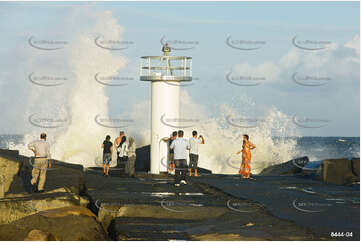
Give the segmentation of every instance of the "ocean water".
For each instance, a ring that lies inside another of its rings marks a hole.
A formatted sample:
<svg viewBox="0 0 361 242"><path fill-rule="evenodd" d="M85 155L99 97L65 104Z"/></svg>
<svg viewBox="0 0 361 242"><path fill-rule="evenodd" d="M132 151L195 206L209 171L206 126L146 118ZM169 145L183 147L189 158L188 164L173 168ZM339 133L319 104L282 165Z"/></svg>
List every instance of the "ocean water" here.
<svg viewBox="0 0 361 242"><path fill-rule="evenodd" d="M299 138L296 138L297 142L296 147L299 156L304 155L308 156L310 160L314 161L317 160L321 160L331 158L359 157L360 157L360 137L303 137Z"/></svg>

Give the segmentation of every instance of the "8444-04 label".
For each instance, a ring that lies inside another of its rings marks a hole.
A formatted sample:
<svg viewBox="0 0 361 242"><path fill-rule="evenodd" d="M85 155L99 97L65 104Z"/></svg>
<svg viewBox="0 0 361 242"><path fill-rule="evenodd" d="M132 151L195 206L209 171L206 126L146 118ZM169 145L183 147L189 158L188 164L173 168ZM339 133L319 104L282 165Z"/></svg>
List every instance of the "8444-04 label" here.
<svg viewBox="0 0 361 242"><path fill-rule="evenodd" d="M331 232L331 237L353 237L353 232Z"/></svg>

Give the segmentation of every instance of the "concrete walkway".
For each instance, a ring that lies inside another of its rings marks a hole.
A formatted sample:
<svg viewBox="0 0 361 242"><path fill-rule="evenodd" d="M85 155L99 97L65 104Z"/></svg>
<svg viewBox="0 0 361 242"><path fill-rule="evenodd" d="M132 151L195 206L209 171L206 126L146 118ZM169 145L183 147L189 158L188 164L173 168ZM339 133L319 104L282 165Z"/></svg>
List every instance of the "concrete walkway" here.
<svg viewBox="0 0 361 242"><path fill-rule="evenodd" d="M151 176L147 174L137 174L137 178L130 178L113 174L109 177L104 177L101 172L87 171L86 180L87 193L93 205L92 210L97 213L99 219L108 231L111 238L115 240L210 240L216 239L221 240L318 240L322 238L316 236L309 230L288 220L284 220L270 214L262 204L251 200L238 199L235 192L239 189L240 182L238 177L230 176L208 175L189 179L189 184L178 187L173 186L173 177L167 175ZM257 192L252 187L248 187L248 193Z"/></svg>
<svg viewBox="0 0 361 242"><path fill-rule="evenodd" d="M359 240L360 236L360 208L359 204L360 192L360 185L346 186L330 185L323 182L295 176L257 176L250 180L242 180L239 176L211 175L193 179L193 183L203 183L223 191L237 198L254 201L262 205L273 215L279 218L294 222L298 225L311 229L314 234L326 239L349 240Z"/></svg>

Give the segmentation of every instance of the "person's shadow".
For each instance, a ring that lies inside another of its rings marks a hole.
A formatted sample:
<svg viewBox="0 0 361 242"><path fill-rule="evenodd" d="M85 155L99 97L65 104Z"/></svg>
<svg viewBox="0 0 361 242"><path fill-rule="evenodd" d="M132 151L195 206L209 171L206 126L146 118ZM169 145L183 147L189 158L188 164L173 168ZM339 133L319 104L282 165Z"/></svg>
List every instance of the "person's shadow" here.
<svg viewBox="0 0 361 242"><path fill-rule="evenodd" d="M5 193L6 194L14 194L28 192L26 193L31 193L32 188L31 184L32 172L32 167L30 164L30 158L28 157L23 156L20 155L13 160L19 162L19 168L18 172L13 175L13 177L5 177L5 179L10 179L11 181L9 188Z"/></svg>
<svg viewBox="0 0 361 242"><path fill-rule="evenodd" d="M30 157L20 156L19 154L20 162L21 160L20 168L18 173L18 177L21 179L14 179L16 180L20 180L22 184L22 188L23 188L25 192L31 193L32 189L31 181L32 175L32 168L33 168L30 163L31 162L31 158ZM11 186L9 190L10 192L11 188Z"/></svg>

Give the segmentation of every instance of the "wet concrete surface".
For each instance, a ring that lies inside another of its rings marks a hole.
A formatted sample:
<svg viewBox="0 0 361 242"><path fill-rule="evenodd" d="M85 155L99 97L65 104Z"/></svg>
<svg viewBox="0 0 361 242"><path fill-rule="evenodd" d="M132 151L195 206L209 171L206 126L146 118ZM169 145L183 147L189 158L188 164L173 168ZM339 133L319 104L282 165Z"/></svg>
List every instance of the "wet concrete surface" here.
<svg viewBox="0 0 361 242"><path fill-rule="evenodd" d="M330 217L322 217L323 212L311 213L302 212L293 207L292 203L294 199L301 199L308 198L311 194L295 189L300 187L321 189L322 185L314 186L315 181L305 181L292 177L263 177L248 181L242 181L238 176L216 175L206 175L188 179L189 183L180 187L174 187L173 182L173 177L168 175L151 176L147 174L139 174L134 178L116 175L105 177L100 172L88 171L85 180L92 211L96 212L99 219L113 240L257 240L357 240L360 231L355 229L360 222L356 220L357 216L352 215L352 221L342 221L346 215L338 216L338 222L332 223L326 220ZM331 237L327 232L333 229L337 232L353 232L353 237ZM350 207L345 208L345 212L359 212L359 204L354 204ZM338 192L346 190L354 195L358 192L356 188L340 188ZM323 228L317 230L315 226L323 224ZM326 190L330 193L336 189ZM337 230L333 226L340 225Z"/></svg>
<svg viewBox="0 0 361 242"><path fill-rule="evenodd" d="M216 188L236 198L247 199L263 205L273 216L290 221L306 228L310 229L315 236L326 239L347 240L359 240L360 226L360 208L359 203L360 193L360 189L359 185L347 186L343 186L326 184L320 181L314 180L299 176L254 176L255 179L247 180L243 180L236 176L213 175L200 177L192 180L192 182L203 183Z"/></svg>

